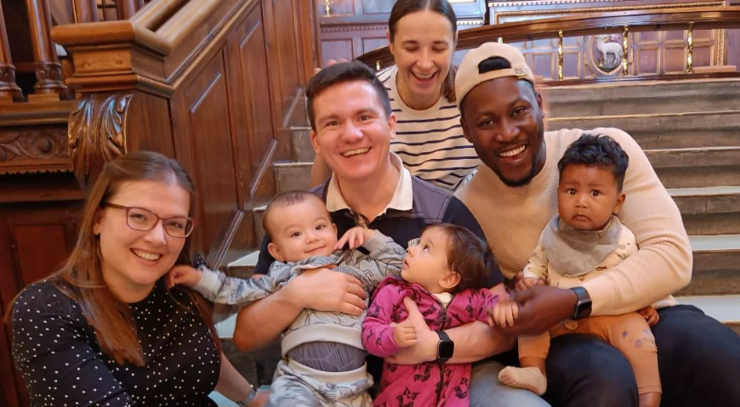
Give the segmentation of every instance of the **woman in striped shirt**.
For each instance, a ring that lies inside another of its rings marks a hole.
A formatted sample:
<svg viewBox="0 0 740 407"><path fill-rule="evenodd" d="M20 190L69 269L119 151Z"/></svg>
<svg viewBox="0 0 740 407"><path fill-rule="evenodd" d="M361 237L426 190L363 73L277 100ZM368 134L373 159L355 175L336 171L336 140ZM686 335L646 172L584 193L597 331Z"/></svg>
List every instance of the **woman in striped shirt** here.
<svg viewBox="0 0 740 407"><path fill-rule="evenodd" d="M455 68L451 65L457 38L456 15L447 0L397 0L390 15L388 37L396 65L379 73L379 77L389 91L392 109L397 119L396 137L391 142L391 150L398 155L412 174L426 181L451 190L456 190L480 163L472 144L465 139L459 120L460 114L455 102L454 82ZM331 175L321 156L317 155L312 171L312 185L318 185Z"/></svg>

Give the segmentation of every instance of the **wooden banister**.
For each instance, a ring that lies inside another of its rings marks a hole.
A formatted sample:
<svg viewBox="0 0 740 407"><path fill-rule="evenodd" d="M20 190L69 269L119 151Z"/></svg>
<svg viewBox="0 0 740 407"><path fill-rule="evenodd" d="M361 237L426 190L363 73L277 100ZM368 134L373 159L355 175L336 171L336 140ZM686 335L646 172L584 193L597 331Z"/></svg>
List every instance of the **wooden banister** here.
<svg viewBox="0 0 740 407"><path fill-rule="evenodd" d="M151 31L155 31L187 2L189 0L158 0L146 4L131 20L132 23L138 27L142 27Z"/></svg>
<svg viewBox="0 0 740 407"><path fill-rule="evenodd" d="M470 29L459 32L457 50L476 48L483 43L495 41L500 38L507 43L557 38L560 31L567 37L603 34L622 33L625 26L629 27L629 33L656 31L687 30L689 23L693 23L693 30L740 28L740 7L733 6L720 8L712 7L666 9L654 10L638 10L621 12L617 14L607 13L598 13L527 21L513 22ZM357 58L370 66L388 67L394 63L388 47L382 47Z"/></svg>
<svg viewBox="0 0 740 407"><path fill-rule="evenodd" d="M4 16L2 8L2 4L0 4L0 98L22 97L21 89L18 87L15 81L15 69L12 62L6 29Z"/></svg>
<svg viewBox="0 0 740 407"><path fill-rule="evenodd" d="M55 47L50 37L51 23L51 18L47 0L26 0L31 28L31 38L34 56L36 76L35 92L41 94L61 94L66 92L66 87L63 82L61 65L59 62Z"/></svg>

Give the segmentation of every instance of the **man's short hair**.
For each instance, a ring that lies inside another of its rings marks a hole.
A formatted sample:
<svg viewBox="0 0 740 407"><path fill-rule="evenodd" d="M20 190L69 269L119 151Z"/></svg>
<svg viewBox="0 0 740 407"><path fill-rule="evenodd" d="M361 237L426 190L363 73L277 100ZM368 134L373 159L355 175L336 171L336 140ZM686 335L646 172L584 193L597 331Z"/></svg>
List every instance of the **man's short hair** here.
<svg viewBox="0 0 740 407"><path fill-rule="evenodd" d="M557 165L561 176L564 169L573 164L580 164L588 166L611 170L614 176L619 192L622 191L625 176L629 163L629 158L617 141L606 135L594 135L586 133L569 146Z"/></svg>
<svg viewBox="0 0 740 407"><path fill-rule="evenodd" d="M314 99L327 89L339 84L356 81L365 81L371 84L375 90L387 118L391 116L391 111L390 99L387 90L382 82L377 78L376 74L373 70L363 63L358 61L339 63L324 68L313 76L309 81L306 88L306 106L310 124L312 129L316 131L315 118Z"/></svg>
<svg viewBox="0 0 740 407"><path fill-rule="evenodd" d="M277 207L287 207L295 205L311 199L315 199L324 204L322 199L318 196L308 191L296 190L298 191L291 191L279 193L270 200L263 215L263 219L262 222L266 237L270 240L272 240L272 233L274 232L271 228L271 224L270 220L272 217L271 215Z"/></svg>

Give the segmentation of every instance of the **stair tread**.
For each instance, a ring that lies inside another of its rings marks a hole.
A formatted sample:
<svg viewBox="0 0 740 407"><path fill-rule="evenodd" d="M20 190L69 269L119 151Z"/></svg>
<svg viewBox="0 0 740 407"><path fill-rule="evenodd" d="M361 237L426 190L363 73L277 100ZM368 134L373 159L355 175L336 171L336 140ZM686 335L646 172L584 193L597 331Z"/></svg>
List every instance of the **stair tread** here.
<svg viewBox="0 0 740 407"><path fill-rule="evenodd" d="M259 249L253 252L234 261L229 263L227 267L237 267L254 266L257 264L259 257Z"/></svg>
<svg viewBox="0 0 740 407"><path fill-rule="evenodd" d="M599 120L618 119L641 118L681 117L686 116L702 116L725 115L735 115L740 114L740 110L721 110L719 111L704 111L684 112L662 113L629 114L605 115L557 117L546 119L547 122L554 122L580 120Z"/></svg>
<svg viewBox="0 0 740 407"><path fill-rule="evenodd" d="M694 152L717 151L740 151L740 146L720 146L718 147L696 147L682 148L660 149L651 149L643 150L646 154L650 153L663 152Z"/></svg>
<svg viewBox="0 0 740 407"><path fill-rule="evenodd" d="M693 305L705 312L708 315L722 322L740 322L740 295L727 295L725 296L696 296L676 297L677 302L684 304Z"/></svg>
<svg viewBox="0 0 740 407"><path fill-rule="evenodd" d="M689 236L690 243L693 251L695 252L700 251L704 252L719 251L731 251L740 250L740 235L736 234L737 235L695 235Z"/></svg>
<svg viewBox="0 0 740 407"><path fill-rule="evenodd" d="M740 194L740 186L718 186L714 187L683 188L669 188L667 190L672 197L706 196L729 195L736 194Z"/></svg>
<svg viewBox="0 0 740 407"><path fill-rule="evenodd" d="M279 167L295 167L312 166L313 164L312 162L302 161L295 161L293 162L274 162L274 166Z"/></svg>

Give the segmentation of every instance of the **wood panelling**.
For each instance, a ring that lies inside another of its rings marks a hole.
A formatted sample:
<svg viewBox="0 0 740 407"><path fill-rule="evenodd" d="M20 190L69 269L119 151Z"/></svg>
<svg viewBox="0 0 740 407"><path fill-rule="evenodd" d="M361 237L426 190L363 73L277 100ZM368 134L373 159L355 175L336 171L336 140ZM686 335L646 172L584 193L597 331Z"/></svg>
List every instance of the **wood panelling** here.
<svg viewBox="0 0 740 407"><path fill-rule="evenodd" d="M229 54L229 71L231 98L233 100L235 140L238 150L238 165L245 185L242 192L244 203L253 198L253 193L259 180L260 169L268 165L275 140L273 128L269 85L265 78L269 77L268 72L264 28L261 19L261 6L249 13L244 23L228 40Z"/></svg>
<svg viewBox="0 0 740 407"><path fill-rule="evenodd" d="M297 92L300 87L299 73L300 67L298 50L296 46L296 39L294 5L293 0L272 0L273 9L272 20L275 24L279 24L281 29L276 30L275 40L276 50L275 50L279 60L278 64L278 68L280 84L280 96L281 110L284 115L289 112L295 100Z"/></svg>
<svg viewBox="0 0 740 407"><path fill-rule="evenodd" d="M14 298L23 287L47 276L58 268L71 251L76 237L79 210L83 203L79 201L51 202L0 205L0 310L4 316ZM10 326L0 319L0 401L11 407L28 405L28 398L19 373L14 369L10 356Z"/></svg>
<svg viewBox="0 0 740 407"><path fill-rule="evenodd" d="M231 137L230 106L227 89L224 61L224 51L213 58L193 81L184 86L183 92L175 99L178 103L173 103L173 115L177 137L177 158L186 165L187 169L194 178L201 197L199 219L199 230L195 237L207 254L225 231L238 208L238 190Z"/></svg>

